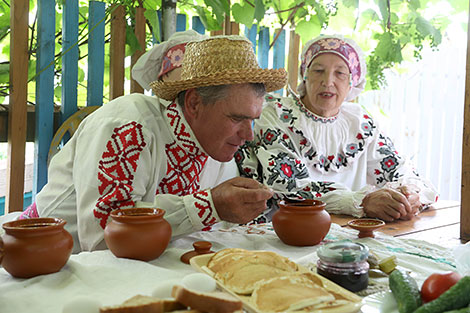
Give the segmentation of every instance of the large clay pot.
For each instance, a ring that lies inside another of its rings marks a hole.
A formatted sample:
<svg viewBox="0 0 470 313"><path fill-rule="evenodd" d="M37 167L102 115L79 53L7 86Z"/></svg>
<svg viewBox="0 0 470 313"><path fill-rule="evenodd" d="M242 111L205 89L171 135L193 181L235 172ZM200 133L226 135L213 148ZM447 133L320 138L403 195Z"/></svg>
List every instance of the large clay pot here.
<svg viewBox="0 0 470 313"><path fill-rule="evenodd" d="M39 275L57 272L66 264L71 254L73 247L73 237L63 228L67 221L57 218L31 218L4 223L3 226L5 233L0 241L0 261L3 268L13 276L20 278L29 278Z"/></svg>
<svg viewBox="0 0 470 313"><path fill-rule="evenodd" d="M315 245L321 242L327 234L330 228L331 220L329 213L325 211L325 204L321 201L309 199L293 201L288 202L283 200L279 202L279 210L273 215L272 222L274 230L280 239L286 244L294 246L310 246Z"/></svg>
<svg viewBox="0 0 470 313"><path fill-rule="evenodd" d="M161 255L167 247L171 237L172 230L170 224L163 218L165 211L161 209L147 208L133 208L129 209L122 209L113 211L110 215L112 219L105 228L104 233L104 238L108 247L114 255L118 257L136 259L144 261L149 261L155 259Z"/></svg>

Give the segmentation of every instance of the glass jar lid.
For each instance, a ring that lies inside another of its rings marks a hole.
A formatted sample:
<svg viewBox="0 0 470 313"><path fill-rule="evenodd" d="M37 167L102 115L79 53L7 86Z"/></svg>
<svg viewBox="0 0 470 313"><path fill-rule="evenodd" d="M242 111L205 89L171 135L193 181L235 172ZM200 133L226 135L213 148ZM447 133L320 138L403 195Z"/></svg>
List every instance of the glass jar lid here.
<svg viewBox="0 0 470 313"><path fill-rule="evenodd" d="M369 252L369 248L362 244L349 241L339 241L326 244L322 246L317 250L317 254L321 261L332 263L343 263L360 262L366 260L368 256Z"/></svg>

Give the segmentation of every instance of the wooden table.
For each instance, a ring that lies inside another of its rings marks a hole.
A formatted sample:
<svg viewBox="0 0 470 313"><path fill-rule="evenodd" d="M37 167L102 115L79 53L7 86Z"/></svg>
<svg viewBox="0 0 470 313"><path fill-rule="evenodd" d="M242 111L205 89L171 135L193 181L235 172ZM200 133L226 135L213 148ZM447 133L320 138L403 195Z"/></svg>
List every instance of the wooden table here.
<svg viewBox="0 0 470 313"><path fill-rule="evenodd" d="M376 231L396 237L409 238L424 240L446 247L452 247L466 242L460 240L460 203L456 201L441 200L428 209L424 211L413 219L408 221L400 221L389 222L383 227ZM354 218L350 216L342 215L332 215L332 222L336 223L347 228L347 222Z"/></svg>

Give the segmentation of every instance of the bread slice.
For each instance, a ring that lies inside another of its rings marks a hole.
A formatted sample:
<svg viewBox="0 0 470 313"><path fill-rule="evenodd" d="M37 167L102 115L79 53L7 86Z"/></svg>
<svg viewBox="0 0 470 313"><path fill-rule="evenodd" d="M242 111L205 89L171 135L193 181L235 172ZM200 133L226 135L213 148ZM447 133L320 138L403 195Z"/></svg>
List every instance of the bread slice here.
<svg viewBox="0 0 470 313"><path fill-rule="evenodd" d="M119 305L103 307L100 308L100 313L157 313L172 312L176 310L183 310L187 307L177 301L171 300L163 300L153 297L142 295L137 295L128 299Z"/></svg>
<svg viewBox="0 0 470 313"><path fill-rule="evenodd" d="M180 285L174 285L172 292L172 296L179 302L193 309L210 313L227 313L241 311L243 307L242 301L229 294L222 292L200 292L186 288Z"/></svg>

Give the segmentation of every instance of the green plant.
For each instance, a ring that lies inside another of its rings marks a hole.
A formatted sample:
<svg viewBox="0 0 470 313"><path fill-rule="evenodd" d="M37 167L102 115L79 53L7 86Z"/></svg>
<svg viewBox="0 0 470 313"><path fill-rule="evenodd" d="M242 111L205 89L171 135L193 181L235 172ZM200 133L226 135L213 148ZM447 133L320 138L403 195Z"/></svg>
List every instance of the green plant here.
<svg viewBox="0 0 470 313"><path fill-rule="evenodd" d="M424 46L437 48L450 21L448 16L468 11L468 0L455 0L447 2L451 9L447 12L429 13L433 7L447 1L435 0L270 0L183 0L177 2L177 10L190 16L198 15L208 31L221 29L225 16L230 15L234 21L249 27L255 24L272 28L293 29L299 34L303 43L322 33L342 33L355 39L367 54L368 76L368 89L378 89L386 84L384 72L387 68L395 68L405 60L419 60ZM148 43L153 38L160 41L160 28L156 12L162 5L162 0L103 0L107 3L106 16L106 42L109 42L109 16L114 4L121 4L125 7L127 20L126 33L126 55L130 55L135 51L141 48L134 34L135 8L140 6L146 9ZM9 0L0 0L0 103L4 102L5 97L9 95L9 63L10 7ZM88 33L88 0L79 0L80 11L79 24L79 38L76 44L79 46L79 77L78 104L83 106L86 96L86 85L85 74L87 50L86 40ZM56 77L55 102L60 103L61 91L60 79L61 71L61 57L65 52L61 52L62 32L62 1L57 3L56 26L56 44L55 73ZM29 103L35 104L34 87L36 73L35 62L37 46L37 26L35 18L30 26ZM105 64L104 89L106 93L109 85L109 66ZM37 1L30 0L30 10L34 13L37 9ZM271 46L278 38L273 35ZM104 93L105 101L109 95ZM126 77L130 75L127 68Z"/></svg>

